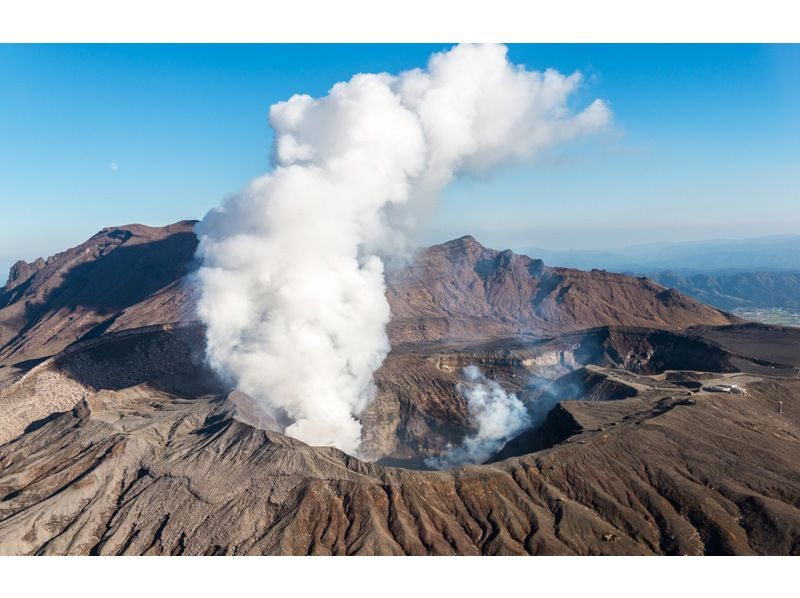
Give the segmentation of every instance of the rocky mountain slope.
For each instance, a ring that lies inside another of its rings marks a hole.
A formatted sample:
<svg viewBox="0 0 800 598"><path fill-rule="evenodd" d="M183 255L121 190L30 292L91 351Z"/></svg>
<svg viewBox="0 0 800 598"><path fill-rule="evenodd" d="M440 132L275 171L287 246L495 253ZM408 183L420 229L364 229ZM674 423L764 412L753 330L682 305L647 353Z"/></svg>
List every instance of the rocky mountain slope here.
<svg viewBox="0 0 800 598"><path fill-rule="evenodd" d="M506 251L500 252L483 247L470 237L463 238L423 250L409 267L390 274L386 290L393 316L389 334L394 344L423 341L487 338L524 333L540 335L605 325L625 325L675 329L701 324L716 325L732 323L738 319L646 280L598 271L589 272L544 266L540 261ZM195 294L190 277L197 242L191 220L159 228L133 225L104 229L82 244L45 260L16 264L0 294L0 362L10 363L53 355L76 340L115 331L149 325L193 320Z"/></svg>
<svg viewBox="0 0 800 598"><path fill-rule="evenodd" d="M187 366L175 371L125 367L128 379L112 377L115 351L123 362L132 353L146 354L123 341L121 347L107 347L64 369L93 391L76 401L72 409L46 417L0 448L0 554L800 554L800 381L785 377L719 374L748 387L749 397L691 390L684 377L666 373L635 377L622 370L599 370L611 385L629 389L612 400L573 400L556 405L530 445L494 464L432 472L385 467L358 460L334 449L310 447L283 435L253 428L214 380ZM178 346L154 333L149 342Z"/></svg>
<svg viewBox="0 0 800 598"><path fill-rule="evenodd" d="M720 325L736 322L736 318L648 280L597 270L586 272L572 269L547 267L541 261L507 251L498 251L486 248L469 236L422 250L409 267L390 275L387 293L392 310L391 336L397 342L413 342L445 339L476 338L523 333L546 335L606 325L644 326L656 328L677 329L699 324Z"/></svg>
<svg viewBox="0 0 800 598"><path fill-rule="evenodd" d="M4 331L0 347L0 554L800 554L800 350L800 329L739 323L735 318L641 278L547 267L533 258L486 249L469 237L423 250L410 267L391 273L386 291L392 310L392 352L376 375L377 397L361 416L363 447L358 459L331 448L311 447L274 431L246 396L218 380L203 364L203 327L193 320L192 257L196 243L190 221L159 229L135 226L106 229L79 247L47 260L16 266L0 297L0 318ZM467 365L475 365L509 392L515 392L531 415L531 424L483 465L425 472L427 459L442 454L475 430L465 398L456 389ZM749 396L712 392L706 388L723 382L745 385Z"/></svg>
<svg viewBox="0 0 800 598"><path fill-rule="evenodd" d="M54 354L76 340L99 335L105 332L158 323L179 321L193 318L191 290L183 278L190 269L197 243L193 231L194 221L184 221L165 227L134 225L104 229L80 245L44 260L40 259L30 264L19 262L12 268L7 285L0 290L0 362L24 357L30 359Z"/></svg>

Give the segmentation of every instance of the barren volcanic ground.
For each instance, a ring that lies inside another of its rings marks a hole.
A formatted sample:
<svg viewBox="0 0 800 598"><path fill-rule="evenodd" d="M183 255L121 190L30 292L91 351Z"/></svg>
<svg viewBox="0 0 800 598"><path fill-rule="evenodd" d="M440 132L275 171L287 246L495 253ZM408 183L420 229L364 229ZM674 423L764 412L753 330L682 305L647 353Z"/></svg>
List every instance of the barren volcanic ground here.
<svg viewBox="0 0 800 598"><path fill-rule="evenodd" d="M358 459L331 448L309 446L271 430L246 397L221 383L203 364L203 327L193 320L192 257L196 242L190 221L159 229L135 225L104 230L84 244L47 260L15 265L0 302L0 554L800 554L800 329L750 324L646 280L608 273L551 268L532 258L483 248L470 236L427 249L408 268L391 274L387 290L393 316L389 331L394 349L376 375L378 396L362 415L363 447ZM484 464L441 471L426 471L423 464L474 430L465 400L455 389L466 365L476 365L541 416ZM721 383L746 387L747 396L712 391Z"/></svg>

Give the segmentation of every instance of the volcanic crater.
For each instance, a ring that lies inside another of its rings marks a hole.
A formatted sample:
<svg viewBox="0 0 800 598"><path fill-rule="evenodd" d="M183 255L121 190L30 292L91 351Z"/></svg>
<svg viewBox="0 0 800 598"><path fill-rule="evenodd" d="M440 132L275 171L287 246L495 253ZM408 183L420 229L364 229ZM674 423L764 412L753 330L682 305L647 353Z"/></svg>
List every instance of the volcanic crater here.
<svg viewBox="0 0 800 598"><path fill-rule="evenodd" d="M137 225L105 229L80 246L48 259L15 266L0 299L0 551L6 554L800 554L800 330L748 323L650 281L606 272L551 268L529 257L487 249L469 236L420 251L410 266L391 273L387 282L392 350L375 377L377 396L361 415L362 444L358 459L333 448L312 447L280 433L278 424L207 368L204 359L204 329L194 316L193 259L196 242L190 220L159 229ZM476 430L459 387L465 367L473 365L521 400L531 415L531 426L509 440L484 463L433 472L425 465ZM723 383L747 389L746 396L708 390Z"/></svg>

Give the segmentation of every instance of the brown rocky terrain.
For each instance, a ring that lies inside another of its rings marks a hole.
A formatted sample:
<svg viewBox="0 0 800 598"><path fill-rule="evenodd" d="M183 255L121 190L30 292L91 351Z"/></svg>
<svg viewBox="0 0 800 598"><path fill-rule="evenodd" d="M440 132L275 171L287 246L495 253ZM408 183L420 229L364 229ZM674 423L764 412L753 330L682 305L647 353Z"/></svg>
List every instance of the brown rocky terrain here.
<svg viewBox="0 0 800 598"><path fill-rule="evenodd" d="M622 325L674 329L697 325L726 325L740 320L647 280L599 271L586 272L545 266L539 261L507 251L500 252L483 247L470 236L420 251L412 265L389 275L387 293L393 316L389 331L393 343L488 338L525 333L541 335L606 325ZM195 296L190 278L197 241L193 231L194 221L182 221L162 228L134 225L105 228L81 245L51 257L28 264L19 261L12 269L6 286L0 289L0 363L8 364L53 355L76 340L115 331L156 324L193 321Z"/></svg>
<svg viewBox="0 0 800 598"><path fill-rule="evenodd" d="M606 273L550 268L531 258L487 249L468 237L424 250L412 265L391 275L386 292L392 308L392 352L376 375L377 398L361 416L364 443L358 459L331 448L311 447L280 434L247 397L221 383L203 364L203 328L193 321L192 257L196 241L189 221L161 229L134 226L105 229L82 246L46 260L16 265L0 297L0 546L1 554L800 554L800 330L746 323L646 280ZM456 388L467 365L475 365L524 402L533 422L483 465L428 472L424 464L474 431L466 402ZM707 391L720 382L746 386L748 396Z"/></svg>
<svg viewBox="0 0 800 598"><path fill-rule="evenodd" d="M236 406L212 379L195 370L147 372L143 353L190 343L182 330L143 334L137 351L124 336L119 347L87 348L96 354L70 356L82 364L81 384L97 385L71 409L28 426L26 432L0 447L0 553L10 554L800 554L800 380L738 373L709 375L747 385L749 397L706 392L674 383L685 378L666 372L645 376L597 366L576 373L582 379L597 377L591 387L607 386L599 395L558 403L536 435L538 443L493 464L431 472L386 467L361 461L334 449L310 447L275 432L258 430L243 422ZM139 352L138 365L121 386L108 377L109 369L87 365L114 356Z"/></svg>
<svg viewBox="0 0 800 598"><path fill-rule="evenodd" d="M595 270L589 272L545 266L541 261L507 251L497 251L483 247L472 236L465 237L422 250L410 266L389 276L387 295L393 315L389 333L395 343L453 339L489 338L523 333L546 335L606 325L636 326L669 329L678 329L700 324L723 325L739 322L737 318L646 279Z"/></svg>
<svg viewBox="0 0 800 598"><path fill-rule="evenodd" d="M19 262L12 268L7 285L0 290L0 362L12 362L22 359L33 359L55 354L74 341L112 331L160 323L181 321L194 318L190 286L182 279L190 269L197 243L193 230L194 221L183 221L166 227L131 225L104 229L80 245L44 260L40 259L30 264Z"/></svg>

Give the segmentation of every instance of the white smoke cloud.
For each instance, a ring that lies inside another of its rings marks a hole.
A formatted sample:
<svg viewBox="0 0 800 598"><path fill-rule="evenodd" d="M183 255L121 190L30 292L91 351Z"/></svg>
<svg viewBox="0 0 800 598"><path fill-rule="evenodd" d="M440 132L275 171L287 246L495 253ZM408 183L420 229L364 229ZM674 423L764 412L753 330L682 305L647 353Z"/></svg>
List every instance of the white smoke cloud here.
<svg viewBox="0 0 800 598"><path fill-rule="evenodd" d="M530 427L539 426L544 423L551 410L560 402L583 399L586 393L586 389L583 382L571 375L567 374L555 380L544 379L533 376L529 378L525 389L527 398L526 407L530 420Z"/></svg>
<svg viewBox="0 0 800 598"><path fill-rule="evenodd" d="M457 385L458 390L467 401L471 422L477 426L477 432L465 438L459 446L451 448L441 456L426 460L426 464L430 467L441 469L468 464L476 464L483 463L504 446L506 442L531 425L531 418L525 405L513 394L508 394L496 381L486 378L477 366L472 365L464 368L465 383Z"/></svg>
<svg viewBox="0 0 800 598"><path fill-rule="evenodd" d="M599 99L577 114L568 110L567 99L580 83L580 75L564 76L554 71L536 72L509 63L504 46L462 45L431 57L428 67L399 74L357 74L349 81L335 84L324 98L297 95L270 108L270 123L275 131L274 169L208 213L197 228L201 258L199 314L207 326L208 361L285 426L286 433L314 445L333 445L354 454L362 437L357 417L375 395L372 376L390 350L385 328L391 314L384 293L384 261L408 249L407 235L426 206L434 202L440 188L460 172L483 170L509 160L526 159L555 144L597 130L610 121L610 111Z"/></svg>

